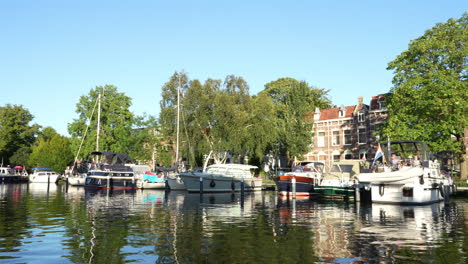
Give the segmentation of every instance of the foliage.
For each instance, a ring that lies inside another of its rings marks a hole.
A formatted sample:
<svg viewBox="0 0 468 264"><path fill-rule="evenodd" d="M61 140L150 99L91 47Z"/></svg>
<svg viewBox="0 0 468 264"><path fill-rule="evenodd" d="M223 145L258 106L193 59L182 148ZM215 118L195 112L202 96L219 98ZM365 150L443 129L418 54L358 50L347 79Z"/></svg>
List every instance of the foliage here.
<svg viewBox="0 0 468 264"><path fill-rule="evenodd" d="M37 143L33 146L29 161L30 166L35 167L39 166L50 167L53 171L60 172L64 171L67 166L73 161L73 154L70 147L70 140L66 137L63 136L56 133L52 135L52 130L48 130L47 136L38 136Z"/></svg>
<svg viewBox="0 0 468 264"><path fill-rule="evenodd" d="M249 84L240 76L228 75L224 80L208 79L203 83L198 80L190 80L185 73L176 72L163 87L163 99L161 103L160 119L162 140L168 142L175 142L176 129L177 97L177 86L180 86L180 105L181 109L180 122L180 152L182 157L188 160L190 164L201 166L203 161L203 156L211 152L218 162L227 156L232 161L242 163L249 160L259 163L267 152L275 149L279 141L283 150L289 149L294 155L301 155L307 151L311 140L310 132L312 123L307 121L306 116L315 107L328 107L330 103L326 90L310 87L307 83L288 78L280 79L267 85L265 91L253 97L249 93Z"/></svg>
<svg viewBox="0 0 468 264"><path fill-rule="evenodd" d="M68 127L69 132L73 139L72 144L73 152L76 154L83 139L83 145L78 157L80 159L86 158L90 153L96 150L103 151L128 153L132 157L136 157L145 158L146 156L141 154L150 132L144 130L148 127L154 126L154 118L150 117L135 117L129 109L131 105L131 98L118 91L116 86L111 85L104 85L91 90L87 96L81 96L76 108L76 112L78 116ZM97 100L100 93L101 97L101 102L99 138L99 146L97 146L97 135L98 113L99 109Z"/></svg>
<svg viewBox="0 0 468 264"><path fill-rule="evenodd" d="M312 142L312 137L310 133L314 122L306 117L315 107L324 108L329 107L331 102L328 97L328 91L326 90L309 86L306 82L296 80L292 78L281 78L277 80L266 84L265 89L261 92L268 95L271 99L275 106L276 117L275 120L275 128L277 135L276 146L280 153L289 159L294 156L300 157L309 150Z"/></svg>
<svg viewBox="0 0 468 264"><path fill-rule="evenodd" d="M451 19L444 23L439 23L429 30L422 36L410 43L408 49L401 54L388 65L388 69L394 71L392 94L387 99L387 104L389 111L389 119L383 131L385 136L390 136L393 140L403 139L425 141L433 151L451 151L458 154L464 153L463 138L463 129L467 127L468 93L467 76L468 48L467 44L468 36L468 14L464 14L459 20Z"/></svg>
<svg viewBox="0 0 468 264"><path fill-rule="evenodd" d="M27 168L31 167L29 165L29 163L30 155L32 151L31 147L20 147L10 158L10 164L13 166L20 165L18 166L23 166Z"/></svg>
<svg viewBox="0 0 468 264"><path fill-rule="evenodd" d="M36 124L31 125L29 124L33 119L33 115L26 109L19 105L12 105L8 104L5 106L0 108L0 156L5 162L21 148L30 147L33 143L40 126Z"/></svg>

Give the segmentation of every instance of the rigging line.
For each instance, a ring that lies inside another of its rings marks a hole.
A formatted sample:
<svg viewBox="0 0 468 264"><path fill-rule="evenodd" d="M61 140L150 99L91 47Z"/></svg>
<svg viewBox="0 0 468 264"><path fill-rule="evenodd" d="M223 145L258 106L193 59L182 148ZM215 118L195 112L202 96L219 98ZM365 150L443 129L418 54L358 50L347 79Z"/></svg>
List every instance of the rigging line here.
<svg viewBox="0 0 468 264"><path fill-rule="evenodd" d="M88 119L87 126L84 132L81 143L80 144L79 148L75 157L74 162L72 168L72 173L76 164L77 158L80 152L85 138L87 134L87 132L91 123L91 119L94 113L96 107L98 103L99 98L97 98L91 114Z"/></svg>

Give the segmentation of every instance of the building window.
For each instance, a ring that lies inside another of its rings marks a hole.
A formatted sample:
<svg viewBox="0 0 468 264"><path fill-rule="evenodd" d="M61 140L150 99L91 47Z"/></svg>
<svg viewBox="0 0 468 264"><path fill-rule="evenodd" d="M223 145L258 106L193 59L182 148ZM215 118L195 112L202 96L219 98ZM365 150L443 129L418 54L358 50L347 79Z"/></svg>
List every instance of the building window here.
<svg viewBox="0 0 468 264"><path fill-rule="evenodd" d="M337 146L340 145L340 138L339 131L333 131L332 134L332 144L333 146Z"/></svg>
<svg viewBox="0 0 468 264"><path fill-rule="evenodd" d="M320 147L325 147L325 132L321 131L323 132L318 132L317 146Z"/></svg>
<svg viewBox="0 0 468 264"><path fill-rule="evenodd" d="M359 127L358 130L358 142L359 144L363 144L367 143L367 137L366 128L364 127Z"/></svg>
<svg viewBox="0 0 468 264"><path fill-rule="evenodd" d="M352 140L351 134L351 130L349 129L345 129L347 130L343 130L344 145L351 145L352 143L351 138Z"/></svg>
<svg viewBox="0 0 468 264"><path fill-rule="evenodd" d="M358 122L364 122L365 120L365 115L364 111L360 111L358 114Z"/></svg>

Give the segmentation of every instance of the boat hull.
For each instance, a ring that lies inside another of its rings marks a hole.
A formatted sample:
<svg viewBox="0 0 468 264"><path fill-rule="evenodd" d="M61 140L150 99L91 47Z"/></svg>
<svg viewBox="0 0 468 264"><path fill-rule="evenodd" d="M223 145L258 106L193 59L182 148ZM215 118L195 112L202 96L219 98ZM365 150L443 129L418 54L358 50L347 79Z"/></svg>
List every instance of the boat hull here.
<svg viewBox="0 0 468 264"><path fill-rule="evenodd" d="M23 182L24 180L23 181L24 176L16 175L0 175L0 182L3 183L14 183Z"/></svg>
<svg viewBox="0 0 468 264"><path fill-rule="evenodd" d="M188 192L201 192L200 186L203 186L203 192L237 192L241 191L241 179L237 178L233 178L218 176L202 176L194 174L186 174L182 173L180 176L185 184L185 186ZM244 191L260 191L262 187L262 179L254 178L245 178L243 183L244 185Z"/></svg>
<svg viewBox="0 0 468 264"><path fill-rule="evenodd" d="M166 183L165 181L159 182L140 181L139 182L138 180L137 186L138 188L143 189L165 189L166 187Z"/></svg>
<svg viewBox="0 0 468 264"><path fill-rule="evenodd" d="M85 184L86 178L84 177L77 177L73 176L71 177L67 177L68 184L75 186L84 186Z"/></svg>
<svg viewBox="0 0 468 264"><path fill-rule="evenodd" d="M56 175L44 176L36 176L34 175L30 176L29 181L32 183L55 183L57 181L58 177L58 175L54 174Z"/></svg>
<svg viewBox="0 0 468 264"><path fill-rule="evenodd" d="M119 177L93 176L88 176L86 179L85 183L85 187L91 189L136 189L137 187L136 181L134 177Z"/></svg>
<svg viewBox="0 0 468 264"><path fill-rule="evenodd" d="M186 190L185 184L181 178L179 177L173 177L169 176L167 180L168 187L172 190Z"/></svg>
<svg viewBox="0 0 468 264"><path fill-rule="evenodd" d="M318 186L314 186L314 189L312 195L318 197L334 198L339 199L354 199L355 195L355 189L354 187L346 186L336 186L316 185Z"/></svg>
<svg viewBox="0 0 468 264"><path fill-rule="evenodd" d="M294 176L290 176L282 175L284 176L279 176L273 177L278 191L281 196L292 196L293 186L293 177L296 181L296 196L309 196L313 192L314 188L314 179L309 177Z"/></svg>
<svg viewBox="0 0 468 264"><path fill-rule="evenodd" d="M429 185L407 184L371 184L371 195L373 203L396 204L422 205L427 204L434 203L444 200L443 191L440 190L444 187L437 184L437 187Z"/></svg>

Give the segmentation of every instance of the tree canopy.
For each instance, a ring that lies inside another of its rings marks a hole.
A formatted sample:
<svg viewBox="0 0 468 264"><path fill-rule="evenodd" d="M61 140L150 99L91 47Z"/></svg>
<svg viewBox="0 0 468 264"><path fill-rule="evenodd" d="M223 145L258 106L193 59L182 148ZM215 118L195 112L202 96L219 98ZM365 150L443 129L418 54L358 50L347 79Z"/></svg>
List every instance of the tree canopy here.
<svg viewBox="0 0 468 264"><path fill-rule="evenodd" d="M0 107L0 157L6 163L14 155L17 157L12 161L20 162L24 162L24 159L17 160L18 156L23 156L27 151L23 148L27 148L32 145L39 130L40 126L36 124L30 124L33 119L33 115L21 105L13 105L7 104L6 106ZM14 165L25 165L24 163L22 164L11 164ZM21 149L20 153L15 153Z"/></svg>
<svg viewBox="0 0 468 264"><path fill-rule="evenodd" d="M74 155L71 151L70 144L70 139L58 134L53 128L47 127L42 132L37 139L36 143L32 148L32 152L30 155L29 162L28 162L30 166L35 167L39 166L48 167L57 172L63 172L65 169L73 160Z"/></svg>
<svg viewBox="0 0 468 264"><path fill-rule="evenodd" d="M218 161L224 158L223 154L227 154L231 161L243 163L248 159L255 159L254 163L260 163L265 154L275 149L279 144L283 150L288 149L294 155L302 156L307 151L312 139L311 132L312 123L307 121L306 116L316 107L328 107L330 102L326 95L328 91L312 87L306 83L290 78L284 78L267 84L265 90L255 96L249 95L250 88L247 82L241 77L229 74L224 80L214 79L207 79L203 84L198 80L190 80L186 73L176 72L163 87L163 99L161 103L160 121L162 134L166 142L173 146L176 138L177 86L180 86L180 105L181 109L180 124L180 150L181 156L189 160L190 164L202 165L203 155L213 152Z"/></svg>
<svg viewBox="0 0 468 264"><path fill-rule="evenodd" d="M467 128L468 100L467 66L468 62L468 14L465 13L460 19L450 19L445 23L439 23L425 32L423 36L411 41L407 50L403 52L388 64L388 69L394 71L392 94L387 98L387 104L389 111L389 119L384 129L384 135L388 135L393 139L407 139L425 141L435 151L451 151L459 155L465 153L463 141L464 128Z"/></svg>
<svg viewBox="0 0 468 264"><path fill-rule="evenodd" d="M97 150L101 151L120 152L128 153L133 159L148 157L142 150L149 134L146 130L154 126L154 118L150 117L137 117L129 109L132 103L131 98L118 91L116 86L110 85L104 85L91 89L88 95L81 96L79 101L76 106L76 112L78 116L73 122L68 124L68 130L73 139L72 142L72 149L76 154L83 139L83 144L79 156L80 159L85 158L92 152ZM99 146L97 146L98 103L99 93L101 97L100 106L101 104L100 113ZM150 152L152 146L148 146Z"/></svg>
<svg viewBox="0 0 468 264"><path fill-rule="evenodd" d="M274 124L277 132L277 139L276 141L279 153L286 156L288 160L296 155L300 160L305 152L310 150L311 143L313 138L311 133L313 124L313 121L307 118L308 113L312 112L316 107L321 108L329 108L331 102L328 96L328 90L313 87L303 81L299 81L292 78L281 78L266 84L262 93L266 93L271 99L274 104L276 116Z"/></svg>

